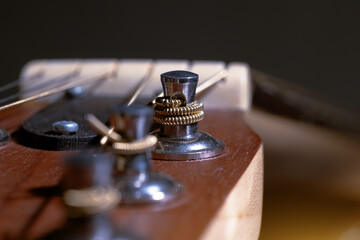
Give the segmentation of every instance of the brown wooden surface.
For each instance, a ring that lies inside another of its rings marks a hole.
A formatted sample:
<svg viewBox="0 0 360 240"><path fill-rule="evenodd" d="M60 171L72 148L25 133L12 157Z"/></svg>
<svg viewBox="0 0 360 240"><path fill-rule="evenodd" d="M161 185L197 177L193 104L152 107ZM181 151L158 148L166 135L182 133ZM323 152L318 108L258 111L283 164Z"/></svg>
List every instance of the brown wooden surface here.
<svg viewBox="0 0 360 240"><path fill-rule="evenodd" d="M261 145L261 139L242 121L242 114L236 111L212 111L206 111L205 120L199 123L199 128L224 141L226 145L226 150L224 154L218 157L200 161L154 161L154 166L156 170L164 171L183 183L186 190L182 197L172 203L161 206L120 206L115 209L112 218L116 226L128 228L152 239L197 239L220 207L233 187L244 172ZM7 144L0 147L0 239L30 239L39 237L61 226L65 217L59 197L50 197L32 193L34 189L56 186L61 179L63 171L61 162L64 152L43 151L24 147L12 140ZM0 127L13 133L19 126L23 120L40 107L32 104L1 112L0 119Z"/></svg>

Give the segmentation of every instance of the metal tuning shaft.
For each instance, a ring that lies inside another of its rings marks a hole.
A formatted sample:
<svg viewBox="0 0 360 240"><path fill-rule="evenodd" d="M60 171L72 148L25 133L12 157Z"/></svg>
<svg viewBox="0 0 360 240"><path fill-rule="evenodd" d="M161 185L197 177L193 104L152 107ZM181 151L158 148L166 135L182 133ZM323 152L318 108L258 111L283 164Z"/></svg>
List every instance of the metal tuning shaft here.
<svg viewBox="0 0 360 240"><path fill-rule="evenodd" d="M102 153L83 152L70 156L65 161L65 173L62 185L64 190L63 197L63 202L67 210L68 214L67 220L64 226L60 229L49 234L41 239L105 239L109 240L118 239L144 239L136 234L127 230L115 227L111 222L108 215L108 211L115 207L120 202L120 193L114 186L112 178L113 165L114 161L113 157L108 154Z"/></svg>
<svg viewBox="0 0 360 240"><path fill-rule="evenodd" d="M69 215L75 217L88 216L96 213L103 212L116 206L120 200L120 194L114 186L114 182L112 179L112 172L114 160L110 154L100 153L81 152L81 153L70 156L65 161L65 175L62 184L65 191L63 197L64 202L69 211Z"/></svg>
<svg viewBox="0 0 360 240"><path fill-rule="evenodd" d="M151 135L147 135L153 123L153 109L143 105L133 104L129 106L125 105L118 106L114 109L110 117L110 122L114 128L114 131L121 135L122 139L120 142L114 142L112 146L113 151L117 154L118 167L119 173L116 185L122 196L122 203L127 204L136 204L163 203L175 198L182 192L182 185L167 175L152 170L150 160L147 155L156 143L156 137Z"/></svg>
<svg viewBox="0 0 360 240"><path fill-rule="evenodd" d="M196 88L198 81L198 75L194 73L186 71L171 71L161 75L161 81L164 93L164 97L158 97L155 102L155 112L154 121L160 125L160 130L154 134L158 137L158 143L151 154L154 159L175 160L193 160L213 157L221 154L224 150L224 143L206 133L198 131L198 122L202 120L204 116L204 107L202 103L195 101Z"/></svg>

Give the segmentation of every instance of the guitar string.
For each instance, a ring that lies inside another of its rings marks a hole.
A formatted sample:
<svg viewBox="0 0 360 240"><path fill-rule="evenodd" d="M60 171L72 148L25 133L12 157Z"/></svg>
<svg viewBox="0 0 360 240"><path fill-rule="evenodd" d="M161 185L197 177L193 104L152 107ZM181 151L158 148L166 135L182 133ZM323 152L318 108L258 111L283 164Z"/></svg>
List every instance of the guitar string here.
<svg viewBox="0 0 360 240"><path fill-rule="evenodd" d="M0 104L5 103L9 101L17 98L21 96L26 94L33 93L33 95L40 92L45 92L45 91L55 87L59 87L59 86L64 84L64 81L66 84L66 81L71 79L75 77L79 74L81 67L82 64L78 62L75 67L74 70L68 73L57 76L50 79L44 82L41 82L30 88L26 90L21 91L14 94L1 99L0 100ZM28 84L34 81L40 77L44 72L45 71L40 71L29 78L25 80ZM23 81L20 79L14 81L10 83L10 85L17 84L18 84ZM1 88L6 89L6 85L1 87ZM58 86L54 84L59 83Z"/></svg>
<svg viewBox="0 0 360 240"><path fill-rule="evenodd" d="M34 74L29 77L26 78L26 83L28 84L38 79L43 76L45 71L43 65L45 65L43 62L40 69ZM0 93L13 88L18 87L19 87L21 82L22 82L22 79L18 79L16 80L11 82L4 85L0 87ZM44 85L46 85L48 82L50 87L50 82L56 82L56 79L60 79L64 76L74 74L75 76L78 71L79 73L80 67L82 64L81 62L77 62L74 71L68 74L64 74L55 77L50 80L47 80ZM5 99L8 98L10 100L22 94L24 94L25 91L21 92L17 92L17 96L11 96L1 99L0 98L0 103L5 102L6 102ZM32 89L36 90L36 89L40 87L40 85L35 85ZM27 91L31 92L30 88Z"/></svg>
<svg viewBox="0 0 360 240"><path fill-rule="evenodd" d="M110 128L100 121L95 115L91 114L85 114L85 119L94 130L103 136L104 144L106 143L108 139L112 141L116 143L117 139L121 138L117 133L113 132L113 128ZM202 93L214 85L228 76L228 70L224 69L222 69L216 73L209 78L207 79L201 84L200 84L198 88L201 89L195 93L197 95ZM162 94L158 95L162 97ZM158 96L157 96L154 101L155 101Z"/></svg>
<svg viewBox="0 0 360 240"><path fill-rule="evenodd" d="M148 84L149 84L154 71L154 65L152 61L147 72L145 76L141 79L139 84L137 85L133 91L133 92L128 99L129 99L127 106L130 106L131 104L135 102L135 101L140 95Z"/></svg>
<svg viewBox="0 0 360 240"><path fill-rule="evenodd" d="M7 102L20 96L29 93L37 91L39 88L50 88L51 85L60 81L60 79L62 80L60 85L62 85L64 81L68 80L76 76L79 72L79 67L77 67L74 72L64 75L59 76L47 81L46 82L35 86L25 91L22 91L4 98L0 100L0 104ZM128 106L132 104L138 97L145 88L150 82L154 67L152 61L145 76L141 79L139 83L134 89L127 99L129 99ZM36 100L38 98L36 94L28 100L24 99L18 101L19 103L16 102L0 107L0 111L9 107L15 106L19 104L27 102L32 100ZM17 80L10 83L9 85L18 84L21 80ZM41 93L47 92L43 90L38 93L39 97L43 97ZM1 87L0 88L4 89L8 87L6 85ZM32 76L31 80L37 77L36 76ZM60 87L60 86L56 86L55 88ZM59 90L60 93L63 90Z"/></svg>
<svg viewBox="0 0 360 240"><path fill-rule="evenodd" d="M16 87L19 86L19 85L21 81L22 80L18 79L16 80L11 82L4 85L0 87L0 93L5 91ZM27 79L27 81L30 81L38 78L40 76L37 74L35 75L34 75Z"/></svg>
<svg viewBox="0 0 360 240"><path fill-rule="evenodd" d="M51 95L61 92L65 91L74 87L83 85L88 84L92 82L97 82L97 80L102 80L109 74L104 74L106 75L96 78L90 77L90 80L85 77L81 80L79 80L47 90L26 98L8 104L0 107L0 111L15 106L31 101ZM226 69L222 69L209 78L205 80L202 84L200 84L196 93L197 95L205 91L216 83L223 79L227 76L228 72ZM151 78L154 66L152 64L148 70L148 74L146 74L134 92L128 103L128 106L131 105L145 88ZM9 100L11 96L0 100L0 103L5 100ZM74 72L70 74L73 77L78 71L75 70ZM57 78L51 80L51 84L52 83L59 79ZM156 97L161 97L164 94L162 93ZM156 98L151 101L154 103ZM20 93L16 94L19 95Z"/></svg>
<svg viewBox="0 0 360 240"><path fill-rule="evenodd" d="M114 73L105 73L105 74L98 75L100 74L95 74L91 76L84 77L79 80L72 82L66 84L61 86L57 87L51 89L32 96L11 103L0 107L0 111L3 110L7 109L11 107L35 100L58 93L65 91L77 86L80 86L107 79Z"/></svg>
<svg viewBox="0 0 360 240"><path fill-rule="evenodd" d="M22 81L21 79L17 79L0 87L0 93L5 91L16 87L19 86ZM34 80L40 78L43 73L42 67L41 70L26 79L26 80L28 83L34 81Z"/></svg>
<svg viewBox="0 0 360 240"><path fill-rule="evenodd" d="M60 85L64 83L62 82L70 79L74 77L74 73L69 73L67 74L61 75L47 81L34 86L26 90L18 92L14 94L4 98L0 99L0 104L5 103L18 97L22 95L28 94L34 92L42 92L46 91L43 89L45 89L53 87L55 86L51 86L58 82L61 81Z"/></svg>
<svg viewBox="0 0 360 240"><path fill-rule="evenodd" d="M196 94L198 95L203 93L211 87L215 85L217 83L224 79L228 76L228 70L224 69L222 69L207 79L201 84L197 87Z"/></svg>
<svg viewBox="0 0 360 240"><path fill-rule="evenodd" d="M19 79L14 81L13 81L4 85L0 87L0 92L2 92L15 87L18 86L21 80Z"/></svg>

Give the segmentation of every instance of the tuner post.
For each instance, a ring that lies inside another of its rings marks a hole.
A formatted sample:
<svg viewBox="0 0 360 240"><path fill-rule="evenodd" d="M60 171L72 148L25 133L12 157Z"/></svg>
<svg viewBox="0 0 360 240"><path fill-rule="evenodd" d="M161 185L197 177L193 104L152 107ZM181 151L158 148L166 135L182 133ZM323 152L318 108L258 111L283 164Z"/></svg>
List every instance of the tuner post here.
<svg viewBox="0 0 360 240"><path fill-rule="evenodd" d="M117 189L114 188L112 177L113 163L113 156L96 150L88 150L67 157L64 162L65 172L62 185L63 191L63 203L67 211L67 218L62 227L42 237L41 240L86 239L106 239L110 240L123 239L144 239L141 235L117 226L111 222L110 212L119 202L121 197Z"/></svg>
<svg viewBox="0 0 360 240"><path fill-rule="evenodd" d="M194 73L190 72L182 71L175 71L173 72L168 72L161 75L161 81L163 88L164 96L171 99L183 101L182 106L195 102L196 87L198 82L198 75ZM197 126L197 122L186 125L164 125L164 124L160 126L160 136L167 137L175 137L173 138L188 140L196 138Z"/></svg>
<svg viewBox="0 0 360 240"><path fill-rule="evenodd" d="M152 124L153 111L150 107L137 104L133 104L129 106L123 105L116 107L110 117L110 122L114 128L114 131L121 135L122 139L118 142L114 142L111 149L116 153L118 165L118 175L116 178L116 188L120 191L122 198L121 204L141 204L162 203L170 201L179 196L183 188L181 184L169 176L153 170L151 164L148 154L157 141L156 137L148 134Z"/></svg>
<svg viewBox="0 0 360 240"><path fill-rule="evenodd" d="M161 74L161 81L163 89L164 97L158 97L155 102L155 110L154 121L160 125L160 130L154 134L158 137L158 143L153 150L152 155L154 159L175 160L193 160L213 157L221 154L224 150L224 143L208 134L203 132L198 132L198 122L204 118L204 108L203 104L195 99L197 86L199 77L197 74L187 71L172 71Z"/></svg>
<svg viewBox="0 0 360 240"><path fill-rule="evenodd" d="M65 170L65 174L62 183L62 187L64 190L63 201L68 211L69 218L79 218L90 217L96 214L103 213L115 207L120 201L120 193L114 186L114 182L112 178L112 172L114 160L111 155L94 150L93 151L87 150L67 157L64 162Z"/></svg>

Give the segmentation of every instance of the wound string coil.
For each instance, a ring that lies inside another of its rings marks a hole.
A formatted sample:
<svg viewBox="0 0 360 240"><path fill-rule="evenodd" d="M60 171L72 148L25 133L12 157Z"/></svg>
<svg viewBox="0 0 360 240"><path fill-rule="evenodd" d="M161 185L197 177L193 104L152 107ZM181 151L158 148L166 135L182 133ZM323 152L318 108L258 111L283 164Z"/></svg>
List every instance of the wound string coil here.
<svg viewBox="0 0 360 240"><path fill-rule="evenodd" d="M187 104L185 100L179 99L173 99L170 97L160 97L156 99L155 105L155 109L154 122L164 125L172 125L170 126L179 125L187 125L195 123L201 121L204 117L204 107L202 103L195 101L191 103Z"/></svg>

